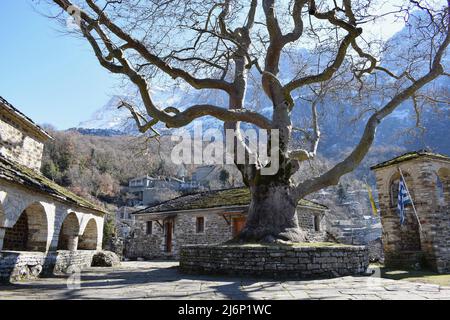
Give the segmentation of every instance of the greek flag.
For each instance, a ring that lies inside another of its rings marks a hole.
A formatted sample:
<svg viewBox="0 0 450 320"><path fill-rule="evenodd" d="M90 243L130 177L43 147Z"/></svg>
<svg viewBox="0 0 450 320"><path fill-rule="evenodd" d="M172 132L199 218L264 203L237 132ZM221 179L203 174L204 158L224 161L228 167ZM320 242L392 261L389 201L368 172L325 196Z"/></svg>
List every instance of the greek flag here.
<svg viewBox="0 0 450 320"><path fill-rule="evenodd" d="M405 206L411 203L411 200L408 194L406 187L406 183L404 182L403 178L400 178L398 194L398 200L397 207L400 219L400 223L402 226L405 222L406 218Z"/></svg>

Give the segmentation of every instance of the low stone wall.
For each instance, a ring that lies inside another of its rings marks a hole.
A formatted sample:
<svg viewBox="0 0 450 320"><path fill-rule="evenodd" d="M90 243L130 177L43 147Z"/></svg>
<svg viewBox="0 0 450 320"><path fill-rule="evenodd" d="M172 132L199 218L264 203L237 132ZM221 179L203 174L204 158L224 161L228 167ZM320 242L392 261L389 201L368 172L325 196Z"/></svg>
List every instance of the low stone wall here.
<svg viewBox="0 0 450 320"><path fill-rule="evenodd" d="M368 250L365 246L344 246L340 245L316 247L304 246L238 246L188 245L181 248L180 257L180 270L185 273L192 274L218 274L263 276L279 278L299 278L322 277L331 277L363 274L367 269L369 263Z"/></svg>
<svg viewBox="0 0 450 320"><path fill-rule="evenodd" d="M42 252L8 251L4 251L0 252L0 282L13 282L23 280L33 279L43 275L59 274L64 273L71 272L75 269L82 269L91 266L92 259L96 251L92 250L82 250L74 251L59 250L59 251L46 253Z"/></svg>
<svg viewBox="0 0 450 320"><path fill-rule="evenodd" d="M76 269L83 269L91 266L93 258L97 251L93 250L83 250L71 251L62 250L58 251L57 250L56 261L53 269L53 273L69 273Z"/></svg>

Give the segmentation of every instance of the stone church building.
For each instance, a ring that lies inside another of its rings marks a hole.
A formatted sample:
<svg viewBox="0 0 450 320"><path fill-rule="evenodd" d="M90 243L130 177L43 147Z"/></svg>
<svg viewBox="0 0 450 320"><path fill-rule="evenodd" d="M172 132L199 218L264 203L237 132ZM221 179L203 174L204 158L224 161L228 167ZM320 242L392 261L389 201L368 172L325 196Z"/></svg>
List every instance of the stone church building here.
<svg viewBox="0 0 450 320"><path fill-rule="evenodd" d="M374 166L370 168L375 172L383 230L383 242L385 258L385 264L390 267L417 267L430 268L440 273L450 273L450 158L446 156L423 151L419 151L405 154ZM413 201L414 207L410 204L406 206L406 222L401 226L397 208L398 186L402 173Z"/></svg>
<svg viewBox="0 0 450 320"><path fill-rule="evenodd" d="M179 197L151 207L133 213L135 224L135 228L125 246L124 256L131 259L142 258L150 259L155 258L178 258L180 246L190 244L207 244L222 243L231 239L244 227L246 216L250 202L250 191L246 188L236 188L230 189L202 192ZM299 224L308 234L309 240L324 241L327 237L325 217L328 208L312 201L300 200L297 209Z"/></svg>
<svg viewBox="0 0 450 320"><path fill-rule="evenodd" d="M23 277L40 274L45 268L53 268L55 264L59 266L88 263L94 252L102 247L104 211L43 176L40 171L45 141L53 138L49 134L0 96L0 279L8 278L12 275Z"/></svg>

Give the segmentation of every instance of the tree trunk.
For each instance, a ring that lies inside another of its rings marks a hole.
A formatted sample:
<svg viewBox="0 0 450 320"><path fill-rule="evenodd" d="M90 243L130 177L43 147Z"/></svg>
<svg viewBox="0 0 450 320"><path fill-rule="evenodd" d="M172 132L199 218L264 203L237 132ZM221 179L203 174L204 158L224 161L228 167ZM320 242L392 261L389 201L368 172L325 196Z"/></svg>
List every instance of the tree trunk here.
<svg viewBox="0 0 450 320"><path fill-rule="evenodd" d="M293 196L291 188L287 185L275 186L261 185L263 186L253 186L250 188L251 192L251 202L249 208L246 224L242 232L238 235L236 240L243 242L274 242L278 240L297 242L301 242L306 240L305 232L302 231L299 226L296 210L298 200Z"/></svg>

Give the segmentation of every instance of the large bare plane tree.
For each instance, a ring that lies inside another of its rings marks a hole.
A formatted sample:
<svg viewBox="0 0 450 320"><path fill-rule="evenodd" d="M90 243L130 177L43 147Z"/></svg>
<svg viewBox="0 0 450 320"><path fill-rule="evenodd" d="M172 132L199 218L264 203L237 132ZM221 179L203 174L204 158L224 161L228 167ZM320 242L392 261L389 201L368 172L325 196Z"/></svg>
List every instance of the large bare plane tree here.
<svg viewBox="0 0 450 320"><path fill-rule="evenodd" d="M238 131L241 121L265 129L279 129L279 169L274 175L262 175L261 168L270 164L260 162L254 163L236 164L251 192L251 200L246 225L237 239L246 242L305 241L305 234L299 227L295 209L299 200L310 194L338 183L342 176L352 171L360 164L372 145L377 125L404 102L419 97L418 92L441 75L448 76L442 64L450 40L448 3L406 0L388 12L379 11L375 0L217 0L120 0L100 1L52 0L65 16L68 12L78 19L82 36L88 41L101 65L112 73L124 76L137 90L146 113L141 112L132 102L124 102L141 132L150 131L159 121L170 128L182 127L201 117L212 116L224 122L224 127ZM321 99L328 91L350 97L377 91L383 84L376 81L389 84L378 94L383 96L383 105L366 107L365 129L356 146L327 172L294 184L292 177L302 163L315 157L320 139L320 127L317 112L317 100L301 96L308 90ZM393 63L383 60L383 46L375 38L365 37L366 27L389 15L407 22L414 11L424 17L416 27L422 36L413 40L417 41L417 47L427 43L426 49L420 59L412 54L401 56L399 68L393 71L387 67ZM177 108L158 105L152 95L152 86L158 77L165 77L196 89L225 94L228 100L227 105L199 104ZM264 96L273 109L270 117L264 116L245 98L250 74L260 74L260 96ZM292 130L303 130L294 127L291 120L293 107L310 108L311 125L303 133L307 143L297 149ZM290 70L291 78L279 71L283 54L294 55L300 46L319 56L315 63L299 61L297 70ZM236 138L237 143L245 144L246 140Z"/></svg>

